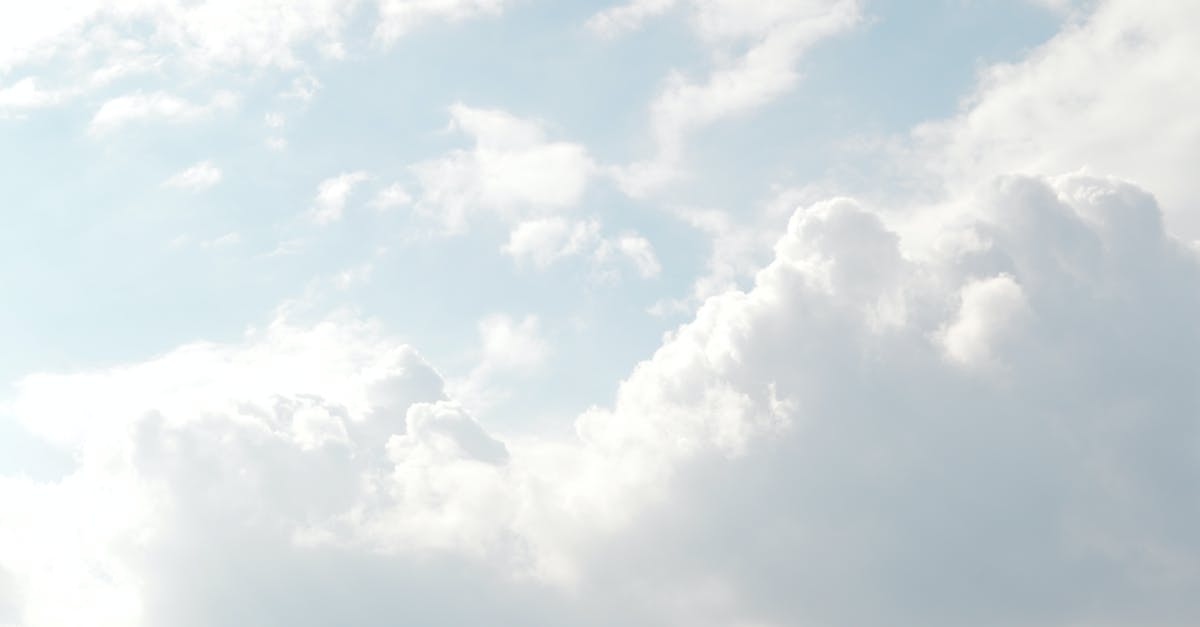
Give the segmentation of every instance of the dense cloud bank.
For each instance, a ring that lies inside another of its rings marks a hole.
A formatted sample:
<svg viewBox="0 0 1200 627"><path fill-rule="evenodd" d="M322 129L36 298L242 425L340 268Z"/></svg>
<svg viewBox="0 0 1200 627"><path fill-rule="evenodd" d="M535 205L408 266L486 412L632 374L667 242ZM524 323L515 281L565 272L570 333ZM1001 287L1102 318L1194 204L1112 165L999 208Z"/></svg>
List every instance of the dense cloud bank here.
<svg viewBox="0 0 1200 627"><path fill-rule="evenodd" d="M146 362L102 371L27 377L12 408L33 433L77 455L77 470L55 483L0 477L0 625L396 624L649 625L1186 625L1200 612L1192 592L1200 586L1199 485L1200 265L1195 251L1166 234L1153 197L1125 182L1076 175L1053 179L1004 177L964 203L966 219L912 244L850 198L799 207L751 289L712 297L621 384L613 404L578 417L575 438L507 438L478 423L444 392L441 376L411 348L348 313L311 326L281 318L235 345L193 344Z"/></svg>

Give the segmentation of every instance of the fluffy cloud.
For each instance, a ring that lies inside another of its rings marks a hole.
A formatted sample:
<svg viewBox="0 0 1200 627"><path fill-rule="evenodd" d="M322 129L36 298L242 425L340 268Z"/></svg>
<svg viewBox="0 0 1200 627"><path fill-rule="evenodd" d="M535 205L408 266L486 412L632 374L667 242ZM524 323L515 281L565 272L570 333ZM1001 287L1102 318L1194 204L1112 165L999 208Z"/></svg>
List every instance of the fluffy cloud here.
<svg viewBox="0 0 1200 627"><path fill-rule="evenodd" d="M542 268L572 256L590 257L601 272L606 272L616 258L630 262L642 278L656 276L660 269L650 241L632 231L611 239L602 234L599 220L568 217L580 203L599 169L582 144L549 139L542 123L493 109L479 109L456 103L450 108L451 128L470 136L474 143L472 149L456 149L437 159L417 163L410 167L420 186L413 205L416 215L437 221L447 233L462 233L476 214L489 215L511 225L508 242L501 249L518 261ZM401 187L395 202L407 202L411 199Z"/></svg>
<svg viewBox="0 0 1200 627"><path fill-rule="evenodd" d="M753 212L735 215L730 212L714 209L676 207L671 211L683 222L708 236L711 242L711 250L705 273L695 280L690 294L685 297L661 300L650 308L651 313L658 315L683 312L689 314L710 297L746 284L757 270L769 262L771 249L781 227L785 224L796 206L811 203L814 199L813 191L806 189L787 189L779 192L767 203Z"/></svg>
<svg viewBox="0 0 1200 627"><path fill-rule="evenodd" d="M173 175L163 182L163 186L199 191L214 186L222 179L221 170L210 161L203 161Z"/></svg>
<svg viewBox="0 0 1200 627"><path fill-rule="evenodd" d="M575 437L504 438L485 429L445 393L441 377L412 350L368 323L344 316L307 326L281 319L236 345L193 344L141 364L93 372L26 377L11 409L33 433L77 452L78 470L57 483L1 482L0 563L22 624L210 624L244 616L266 623L317 624L337 615L379 625L415 614L426 623L782 625L1140 624L1183 625L1200 609L1191 593L1200 583L1200 510L1193 493L1200 466L1195 444L1200 368L1200 258L1164 231L1153 198L1130 184L1075 175L1059 179L1006 178L965 202L977 208L974 220L949 225L922 250L851 199L835 199L800 208L751 288L715 296L621 383L614 403L578 417ZM525 367L536 323L496 317L480 327L486 352L505 368Z"/></svg>
<svg viewBox="0 0 1200 627"><path fill-rule="evenodd" d="M799 210L752 290L715 297L622 385L614 409L583 417L578 428L586 441L641 469L656 469L679 482L650 519L625 535L624 558L651 551L665 579L722 591L714 602L741 605L739 619L774 624L930 625L985 621L997 624L1182 624L1199 609L1186 593L1200 577L1200 546L1189 532L1200 520L1190 489L1200 465L1193 437L1200 398L1190 383L1199 373L1200 336L1189 321L1199 312L1197 255L1164 234L1152 198L1128 185L1084 176L1045 181L1023 178L1006 179L971 204L982 209L973 222L946 230L940 247L914 256L900 252L906 244L874 215L845 199Z"/></svg>
<svg viewBox="0 0 1200 627"><path fill-rule="evenodd" d="M1190 68L1200 53L1200 41L1193 35L1200 26L1200 13L1187 3L1145 3L1123 0L1101 2L1092 14L1068 27L1021 62L989 67L961 115L917 128L918 154L907 156L908 161L933 170L939 182L948 181L953 193L971 186L982 177L998 172L1055 173L1088 170L1124 177L1152 190L1162 203L1171 227L1190 239L1200 238L1200 214L1194 211L1195 181L1184 164L1200 162L1200 120L1194 113L1200 100L1200 76Z"/></svg>

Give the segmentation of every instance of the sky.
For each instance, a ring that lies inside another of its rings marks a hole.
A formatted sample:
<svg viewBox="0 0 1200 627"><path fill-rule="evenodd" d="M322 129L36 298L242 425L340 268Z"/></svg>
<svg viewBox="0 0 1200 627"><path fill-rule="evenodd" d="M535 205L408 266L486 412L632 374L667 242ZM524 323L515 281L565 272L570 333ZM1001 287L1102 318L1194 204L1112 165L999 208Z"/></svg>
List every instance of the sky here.
<svg viewBox="0 0 1200 627"><path fill-rule="evenodd" d="M1200 207L1199 3L1194 0L197 0L46 0L0 5L0 627L307 626L329 625L730 627L1191 626L1200 615Z"/></svg>

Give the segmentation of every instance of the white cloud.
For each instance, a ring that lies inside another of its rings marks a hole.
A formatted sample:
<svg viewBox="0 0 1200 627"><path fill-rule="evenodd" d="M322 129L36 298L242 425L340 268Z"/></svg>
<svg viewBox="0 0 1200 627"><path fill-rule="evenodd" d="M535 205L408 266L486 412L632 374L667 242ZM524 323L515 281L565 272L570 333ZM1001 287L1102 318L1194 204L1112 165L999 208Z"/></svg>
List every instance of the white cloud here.
<svg viewBox="0 0 1200 627"><path fill-rule="evenodd" d="M612 407L591 409L576 421L577 437L499 438L443 393L442 378L411 349L365 322L344 315L306 326L281 319L233 344L190 344L143 363L66 375L37 374L20 381L11 410L33 433L76 452L80 467L58 483L0 480L0 568L9 575L24 624L195 625L220 623L231 605L262 622L300 624L361 612L369 626L422 615L435 624L749 624L962 625L985 613L999 624L1171 624L1200 610L1192 592L1200 582L1199 508L1188 505L1200 463L1193 446L1200 358L1200 258L1163 232L1151 197L1119 181L1076 176L1050 180L1018 177L1001 180L972 204L983 208L973 221L943 228L969 231L976 245L905 253L904 237L850 199L836 199L798 209L751 289L714 296L621 383ZM497 373L540 367L548 350L535 319L499 316L480 323L481 357ZM328 589L330 582L354 575L393 584Z"/></svg>
<svg viewBox="0 0 1200 627"><path fill-rule="evenodd" d="M1194 113L1200 98L1200 76L1191 69L1200 53L1200 40L1193 35L1200 27L1200 13L1188 3L1148 3L1124 0L1097 3L1092 14L1069 24L1063 31L1020 62L989 67L959 116L921 126L915 132L919 154L905 156L906 161L933 170L939 182L947 181L953 195L973 185L980 177L999 172L1055 174L1083 169L1130 179L1153 191L1162 203L1171 227L1187 238L1200 238L1200 214L1192 210L1197 189L1191 171L1178 165L1200 162L1200 120Z"/></svg>
<svg viewBox="0 0 1200 627"><path fill-rule="evenodd" d="M518 320L506 314L494 314L481 319L477 326L480 344L476 356L476 364L466 376L448 382L447 389L451 396L474 414L486 413L491 407L507 398L508 394L504 386L515 379L524 378L542 369L551 354L550 345L543 336L540 319L532 314Z"/></svg>
<svg viewBox="0 0 1200 627"><path fill-rule="evenodd" d="M475 145L469 150L458 149L441 158L415 164L412 169L420 184L421 190L415 206L418 211L438 220L452 233L463 230L471 213L482 210L492 211L509 220L566 210L580 201L596 168L583 146L573 143L548 140L541 125L498 110L472 108L461 104L450 107L451 127L471 137Z"/></svg>
<svg viewBox="0 0 1200 627"><path fill-rule="evenodd" d="M828 195L811 188L790 188L777 191L769 201L754 211L737 215L717 209L686 207L676 207L671 210L682 222L709 237L711 249L705 272L694 281L690 293L684 297L662 299L648 310L655 315L683 314L691 315L699 305L712 296L745 286L755 273L770 260L771 249L779 231L797 207L806 205Z"/></svg>
<svg viewBox="0 0 1200 627"><path fill-rule="evenodd" d="M583 145L549 139L542 122L520 118L502 110L475 108L460 103L450 106L450 129L468 135L474 143L470 149L454 149L441 157L412 164L409 169L417 181L418 189L413 195L399 182L379 190L369 204L381 210L411 204L415 216L436 222L444 233L457 234L466 231L475 215L486 214L510 225L509 240L501 249L520 263L528 262L540 269L573 255L589 256L602 267L618 256L628 259L643 278L657 275L660 269L650 242L633 231L612 241L602 236L599 220L568 217L579 205L598 169Z"/></svg>
<svg viewBox="0 0 1200 627"><path fill-rule="evenodd" d="M204 118L217 111L232 109L236 103L236 96L227 92L220 92L207 104L197 104L169 93L159 91L147 93L140 91L109 99L94 114L90 123L89 132L94 135L107 134L131 124L144 121L158 121L174 123L192 122Z"/></svg>
<svg viewBox="0 0 1200 627"><path fill-rule="evenodd" d="M6 87L0 87L0 114L9 111L22 111L50 106L58 103L62 97L58 92L46 91L38 87L36 77L25 77Z"/></svg>
<svg viewBox="0 0 1200 627"><path fill-rule="evenodd" d="M613 171L617 179L628 193L639 196L649 193L676 178L680 171L686 139L692 132L720 120L748 112L767 104L793 88L799 77L795 66L802 55L813 46L856 25L861 17L857 0L819 0L809 1L773 0L750 4L726 0L697 0L691 3L693 28L711 50L714 62L712 71L705 79L698 81L678 71L672 72L650 106L651 124L657 153L652 160L634 163ZM598 14L588 23L595 29L608 33L635 26L642 18L669 9L670 3L636 2Z"/></svg>
<svg viewBox="0 0 1200 627"><path fill-rule="evenodd" d="M0 9L0 71L29 62L69 54L72 48L104 59L110 56L120 59L123 44L133 41L177 54L194 67L236 65L292 67L297 63L296 49L309 42L325 48L336 47L354 2L343 0L245 0L238 2L211 0L201 2L89 0L80 1L50 0L35 7L8 5Z"/></svg>
<svg viewBox="0 0 1200 627"><path fill-rule="evenodd" d="M604 275L612 275L612 264L623 259L631 263L638 275L645 279L659 275L661 268L651 243L644 237L634 232L628 232L614 238L603 236L598 219L574 220L556 216L523 221L513 228L502 251L512 257L518 264L531 263L535 268L543 269L572 256L590 258L595 269Z"/></svg>
<svg viewBox="0 0 1200 627"><path fill-rule="evenodd" d="M661 270L661 266L654 251L653 247L647 239L635 233L625 233L618 237L610 244L598 253L603 257L609 256L610 250L614 250L629 260L642 278L651 278L657 276Z"/></svg>
<svg viewBox="0 0 1200 627"><path fill-rule="evenodd" d="M357 171L340 174L324 180L319 183L313 207L309 213L309 217L314 224L322 225L329 224L341 220L346 204L351 193L359 183L368 180L369 176L365 171Z"/></svg>
<svg viewBox="0 0 1200 627"><path fill-rule="evenodd" d="M572 255L582 254L594 248L600 240L599 223L593 220L581 221L572 221L558 216L525 221L517 225L511 232L508 241L501 250L519 262L529 261L538 268L545 268L557 261Z"/></svg>
<svg viewBox="0 0 1200 627"><path fill-rule="evenodd" d="M638 28L646 19L666 13L678 4L677 0L632 0L627 3L606 9L594 15L587 21L586 26L596 34L607 37L613 37Z"/></svg>
<svg viewBox="0 0 1200 627"><path fill-rule="evenodd" d="M221 170L210 161L202 161L169 177L163 184L164 186L197 191L209 188L220 182L222 175Z"/></svg>
<svg viewBox="0 0 1200 627"><path fill-rule="evenodd" d="M300 72L286 96L309 101L320 85L305 69L324 59L341 59L347 55L347 40L359 15L365 15L379 42L388 44L425 22L436 20L458 21L475 16L500 14L507 3L502 0L230 0L47 0L36 5L0 3L0 78L17 68L56 65L60 74L51 78L53 83L76 85L80 88L56 94L59 99L76 96L130 75L154 70L169 76L218 76L231 70Z"/></svg>
<svg viewBox="0 0 1200 627"><path fill-rule="evenodd" d="M539 367L545 360L549 350L545 341L540 338L539 322L536 316L527 316L518 322L506 315L498 314L483 319L479 324L479 331L482 342L482 356L481 367L492 371L527 370Z"/></svg>
<svg viewBox="0 0 1200 627"><path fill-rule="evenodd" d="M382 211L410 205L413 199L404 186L399 183L393 183L377 192L369 204L373 207Z"/></svg>
<svg viewBox="0 0 1200 627"><path fill-rule="evenodd" d="M1021 288L1010 275L1002 274L990 278L978 280L963 287L961 291L962 304L957 318L940 334L948 355L953 359L967 365L974 366L986 365L996 348L1007 344L1005 336L1013 333L1012 327L1028 314L1028 306Z"/></svg>
<svg viewBox="0 0 1200 627"><path fill-rule="evenodd" d="M378 0L379 22L375 30L376 39L385 44L390 44L425 22L435 19L450 21L459 21L478 16L494 16L500 14L509 2L505 0Z"/></svg>

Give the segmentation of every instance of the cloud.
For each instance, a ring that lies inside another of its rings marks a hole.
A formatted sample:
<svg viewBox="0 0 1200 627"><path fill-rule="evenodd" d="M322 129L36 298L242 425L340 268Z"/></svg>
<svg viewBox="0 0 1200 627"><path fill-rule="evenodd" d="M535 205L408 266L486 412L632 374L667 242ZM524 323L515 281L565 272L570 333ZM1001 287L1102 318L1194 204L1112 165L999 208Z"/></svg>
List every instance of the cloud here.
<svg viewBox="0 0 1200 627"><path fill-rule="evenodd" d="M541 338L538 328L539 324L536 316L527 316L518 323L508 316L500 314L488 317L481 321L479 325L483 353L481 367L491 370L526 370L540 366L545 360L549 351L546 343Z"/></svg>
<svg viewBox="0 0 1200 627"><path fill-rule="evenodd" d="M341 220L349 196L358 184L369 179L369 175L364 170L339 174L320 182L313 206L309 213L310 220L317 225L325 225Z"/></svg>
<svg viewBox="0 0 1200 627"><path fill-rule="evenodd" d="M964 202L979 208L974 220L945 224L937 245L910 242L852 199L831 199L799 208L750 289L713 296L620 384L613 403L581 414L574 436L501 437L471 417L420 355L373 324L342 314L307 326L282 318L232 344L194 343L145 362L89 372L32 375L19 382L12 411L32 433L76 452L80 467L59 482L0 481L0 568L9 575L25 625L62 624L87 616L90 625L213 624L235 613L266 623L317 624L332 616L362 616L368 626L421 615L425 624L474 623L486 616L505 624L762 625L961 625L985 616L988 624L1179 624L1200 610L1192 592L1200 581L1199 509L1191 496L1200 464L1193 442L1200 401L1193 384L1200 371L1200 257L1164 232L1153 198L1134 186L1111 179L1005 177ZM535 319L500 316L481 322L482 359L499 373L538 366L545 351Z"/></svg>
<svg viewBox="0 0 1200 627"><path fill-rule="evenodd" d="M539 268L545 268L562 259L573 255L586 253L593 249L601 239L599 234L600 224L594 220L582 221L571 221L561 217L551 217L525 221L517 225L510 233L509 240L501 250L519 262L528 262Z"/></svg>
<svg viewBox="0 0 1200 627"><path fill-rule="evenodd" d="M202 161L169 177L163 184L164 186L195 191L200 191L216 185L222 179L222 172L210 161Z"/></svg>
<svg viewBox="0 0 1200 627"><path fill-rule="evenodd" d="M435 19L455 22L478 16L494 16L500 14L508 2L504 0L379 0L379 21L375 30L375 39L384 44L390 44L425 22Z"/></svg>
<svg viewBox="0 0 1200 627"><path fill-rule="evenodd" d="M412 169L420 184L421 191L415 206L418 211L441 222L448 231L457 232L464 230L471 213L482 210L492 211L509 220L568 209L580 201L596 168L584 147L574 143L548 140L541 124L499 110L474 108L455 103L450 109L452 128L471 137L475 145L469 150L457 149L440 158L415 164Z"/></svg>
<svg viewBox="0 0 1200 627"><path fill-rule="evenodd" d="M157 121L173 123L185 123L202 119L217 111L232 109L236 103L236 96L227 92L218 92L209 104L197 104L169 93L159 91L147 93L139 91L109 99L94 114L89 126L89 132L94 136L109 134L130 124L147 121Z"/></svg>
<svg viewBox="0 0 1200 627"><path fill-rule="evenodd" d="M413 201L412 197L401 183L393 183L378 192L369 203L373 207L382 211L410 205Z"/></svg>
<svg viewBox="0 0 1200 627"><path fill-rule="evenodd" d="M797 207L810 204L824 196L813 188L790 188L777 191L769 201L753 211L735 215L728 211L707 208L677 207L669 209L679 220L709 237L711 249L705 272L693 281L690 293L683 297L662 299L648 310L654 315L683 314L691 315L699 305L710 297L745 286L762 266L769 262L771 250L780 230Z"/></svg>
<svg viewBox="0 0 1200 627"><path fill-rule="evenodd" d="M614 37L639 28L646 19L666 13L678 4L677 0L632 0L627 3L609 8L597 13L588 19L586 26L596 34L606 37Z"/></svg>
<svg viewBox="0 0 1200 627"><path fill-rule="evenodd" d="M650 106L650 124L658 153L651 159L613 170L616 177L628 194L643 196L674 180L679 175L687 137L697 130L727 118L743 114L767 104L793 88L799 77L795 64L809 48L856 25L860 19L859 3L854 0L786 1L755 2L752 6L727 0L700 0L692 2L692 27L715 59L711 73L701 81L672 70ZM595 15L588 25L607 35L636 26L643 18L668 10L674 3L637 1Z"/></svg>
<svg viewBox="0 0 1200 627"><path fill-rule="evenodd" d="M68 53L82 41L81 52L103 64L109 60L122 63L124 49L132 42L165 55L169 53L186 61L193 69L221 65L247 65L255 67L292 67L298 62L294 52L307 43L331 52L340 45L342 31L355 3L344 0L314 0L300 3L283 0L248 0L236 3L213 1L182 3L173 1L132 3L103 0L71 2L56 0L34 7L5 7L0 14L0 52L0 71Z"/></svg>
<svg viewBox="0 0 1200 627"><path fill-rule="evenodd" d="M624 233L613 241L604 243L596 254L602 258L606 258L615 251L629 260L633 265L641 278L647 279L657 276L661 271L661 266L650 242L645 238L635 233Z"/></svg>
<svg viewBox="0 0 1200 627"><path fill-rule="evenodd" d="M572 220L557 216L522 221L511 230L508 241L501 249L519 264L528 263L539 269L544 269L567 258L579 256L591 259L594 269L604 275L612 275L612 264L623 259L629 262L641 278L651 278L658 275L661 268L651 243L644 237L634 232L628 232L614 238L606 237L601 233L601 225L596 219Z"/></svg>
<svg viewBox="0 0 1200 627"><path fill-rule="evenodd" d="M354 24L363 19L374 29L376 41L387 45L424 23L437 20L457 21L480 15L498 15L507 5L503 0L304 0L181 1L177 0L49 0L34 6L9 4L0 5L0 77L18 68L57 67L51 82L79 87L56 95L58 100L83 94L124 77L152 69L168 76L220 77L232 71L248 74L265 70L299 73L288 95L306 100L312 97L318 85L305 69L324 60L344 58ZM16 85L23 91L30 86Z"/></svg>
<svg viewBox="0 0 1200 627"><path fill-rule="evenodd" d="M1200 545L1184 531L1198 523L1200 508L1178 506L1200 464L1193 446L1169 446L1169 462L1157 457L1156 447L1195 429L1199 399L1191 389L1200 337L1189 321L1200 307L1198 258L1162 232L1153 199L1130 185L1085 176L1045 181L1027 178L1004 179L972 204L986 207L966 228L987 245L906 256L899 236L854 201L834 200L797 210L771 264L758 273L752 290L715 296L622 384L614 409L583 417L578 428L585 442L642 471L639 485L675 475L662 505L614 544L624 560L652 550L660 578L687 586L714 585L741 615L768 624L951 625L986 617L993 624L1174 624L1197 609L1184 591L1200 577ZM1168 381L1155 381L1151 372L1179 372Z"/></svg>
<svg viewBox="0 0 1200 627"><path fill-rule="evenodd" d="M968 284L961 289L961 307L957 318L946 327L941 335L948 356L966 365L975 366L985 364L994 351L1008 344L1005 336L1012 333L1012 327L1019 323L1028 313L1028 305L1021 287L1009 275L1002 274Z"/></svg>
<svg viewBox="0 0 1200 627"><path fill-rule="evenodd" d="M932 171L938 184L946 182L952 195L975 184L981 177L1000 172L1051 173L1073 172L1082 169L1127 178L1152 190L1162 203L1171 227L1187 238L1200 238L1200 219L1192 209L1196 190L1191 173L1177 165L1200 161L1200 123L1194 113L1200 94L1200 76L1189 69L1200 52L1200 42L1192 35L1200 25L1200 13L1183 3L1157 3L1151 7L1139 2L1116 0L1097 4L1091 14L1073 21L1056 36L1017 63L988 67L960 115L916 128L917 154L904 156L907 162Z"/></svg>
<svg viewBox="0 0 1200 627"><path fill-rule="evenodd" d="M63 96L56 92L39 89L36 77L25 77L6 87L0 88L0 114L10 111L23 111L51 106L58 103Z"/></svg>
<svg viewBox="0 0 1200 627"><path fill-rule="evenodd" d="M518 320L506 314L498 313L486 317L479 321L477 328L480 343L476 358L476 364L466 376L448 383L448 392L458 402L475 414L485 412L508 396L503 384L537 373L545 365L551 353L551 346L544 337L539 318L534 315L528 315Z"/></svg>

